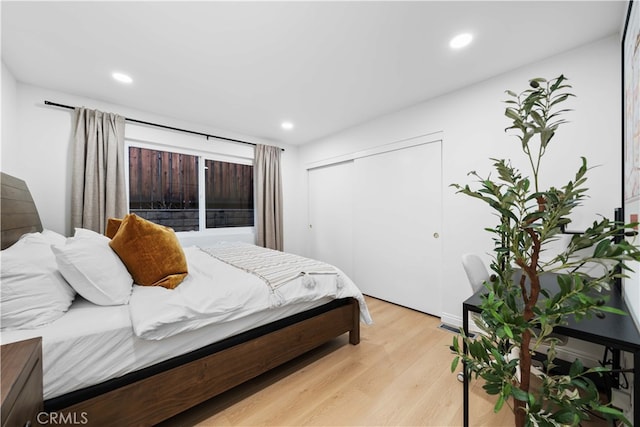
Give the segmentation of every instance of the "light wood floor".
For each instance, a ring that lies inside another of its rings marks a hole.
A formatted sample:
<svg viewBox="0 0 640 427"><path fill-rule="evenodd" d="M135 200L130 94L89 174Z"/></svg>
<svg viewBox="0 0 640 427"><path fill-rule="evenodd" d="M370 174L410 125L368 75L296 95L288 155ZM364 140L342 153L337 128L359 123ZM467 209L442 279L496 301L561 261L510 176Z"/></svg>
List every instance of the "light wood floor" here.
<svg viewBox="0 0 640 427"><path fill-rule="evenodd" d="M301 357L198 406L163 423L163 427L180 426L462 426L462 385L450 371L450 365L453 358L448 348L454 334L438 328L440 322L438 318L368 297L367 303L375 323L370 326L363 325L361 331L361 343L356 346L350 345L345 335ZM471 426L513 426L513 415L506 405L498 415L493 413L494 398L484 393L479 382L473 382L471 386L470 410Z"/></svg>

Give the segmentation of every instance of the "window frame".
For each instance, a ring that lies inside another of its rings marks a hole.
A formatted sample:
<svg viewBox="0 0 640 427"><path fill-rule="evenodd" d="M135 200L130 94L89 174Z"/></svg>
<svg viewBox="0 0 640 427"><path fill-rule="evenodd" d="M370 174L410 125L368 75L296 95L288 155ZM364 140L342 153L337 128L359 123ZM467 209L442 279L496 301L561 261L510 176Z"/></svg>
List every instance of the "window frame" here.
<svg viewBox="0 0 640 427"><path fill-rule="evenodd" d="M255 234L255 225L257 221L256 211L255 207L256 203L256 197L255 190L253 195L254 213L254 226L234 227L226 227L206 228L206 196L204 182L205 184L205 160L209 160L254 166L254 159L251 157L247 157L222 153L217 151L211 151L139 140L125 137L124 148L126 154L124 163L127 207L127 212L130 212L129 148L133 147L189 155L198 157L198 230L177 232L180 235L192 235L195 233L200 236L210 235L217 236L235 234Z"/></svg>

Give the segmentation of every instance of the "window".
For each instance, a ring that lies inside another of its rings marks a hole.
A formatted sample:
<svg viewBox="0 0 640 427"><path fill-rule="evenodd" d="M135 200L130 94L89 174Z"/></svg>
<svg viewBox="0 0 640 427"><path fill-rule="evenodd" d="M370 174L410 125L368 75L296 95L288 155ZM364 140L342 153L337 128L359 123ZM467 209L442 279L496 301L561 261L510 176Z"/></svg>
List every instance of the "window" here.
<svg viewBox="0 0 640 427"><path fill-rule="evenodd" d="M207 228L236 227L254 226L253 197L253 167L249 165L215 160L196 155L171 152L132 146L129 149L129 211L156 223L170 227L177 231L200 230L200 218L204 218L203 225ZM204 188L201 201L199 188ZM205 168L202 175L199 167ZM199 176L204 177L201 183Z"/></svg>
<svg viewBox="0 0 640 427"><path fill-rule="evenodd" d="M210 160L205 160L206 216L206 228L212 228L227 227L254 226L253 193L253 166Z"/></svg>

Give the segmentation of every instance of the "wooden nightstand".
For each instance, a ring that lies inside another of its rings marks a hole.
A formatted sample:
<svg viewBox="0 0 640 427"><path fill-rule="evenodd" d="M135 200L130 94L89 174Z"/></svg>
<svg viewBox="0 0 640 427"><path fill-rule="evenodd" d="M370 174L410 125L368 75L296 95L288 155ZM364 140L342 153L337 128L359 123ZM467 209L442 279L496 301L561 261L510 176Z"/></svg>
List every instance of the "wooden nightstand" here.
<svg viewBox="0 0 640 427"><path fill-rule="evenodd" d="M0 362L1 370L0 374L1 422L2 427L37 426L37 414L43 410L42 349L41 337L21 341L0 346Z"/></svg>

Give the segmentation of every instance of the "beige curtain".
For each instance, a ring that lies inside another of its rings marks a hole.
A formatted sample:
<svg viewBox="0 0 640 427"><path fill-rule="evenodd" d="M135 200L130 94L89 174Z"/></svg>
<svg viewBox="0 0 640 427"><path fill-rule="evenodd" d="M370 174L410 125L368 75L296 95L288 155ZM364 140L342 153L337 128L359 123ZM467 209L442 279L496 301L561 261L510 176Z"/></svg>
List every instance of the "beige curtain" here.
<svg viewBox="0 0 640 427"><path fill-rule="evenodd" d="M123 217L127 212L127 206L124 167L124 138L125 118L119 115L81 108L74 108L74 145L72 179L72 226L90 229L104 234L107 218L112 217Z"/></svg>
<svg viewBox="0 0 640 427"><path fill-rule="evenodd" d="M254 172L254 178L256 191L257 245L282 251L283 245L282 191L280 161L281 149L275 146L257 145L255 149Z"/></svg>

